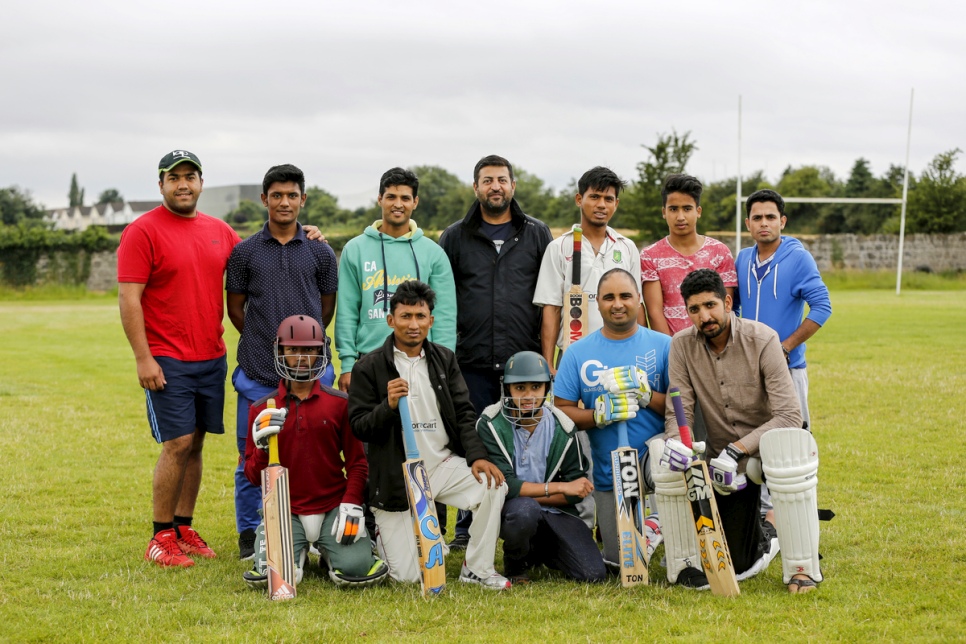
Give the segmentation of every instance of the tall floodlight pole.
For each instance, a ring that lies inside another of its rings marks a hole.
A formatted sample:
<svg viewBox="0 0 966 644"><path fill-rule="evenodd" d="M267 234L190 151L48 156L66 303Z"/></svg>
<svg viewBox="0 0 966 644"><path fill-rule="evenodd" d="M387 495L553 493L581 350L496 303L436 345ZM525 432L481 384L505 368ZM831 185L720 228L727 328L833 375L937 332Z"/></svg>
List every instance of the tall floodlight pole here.
<svg viewBox="0 0 966 644"><path fill-rule="evenodd" d="M896 294L900 296L901 290L901 285L903 261L905 225L908 191L909 164L910 160L911 138L913 110L914 88L912 88L910 94L910 102L909 117L907 139L907 148L904 173L900 221L900 228L898 250L897 272L896 285Z"/></svg>
<svg viewBox="0 0 966 644"><path fill-rule="evenodd" d="M736 259L741 249L742 182L741 166L742 118L742 98L739 94L738 109L738 151L736 201L736 232L734 256Z"/></svg>

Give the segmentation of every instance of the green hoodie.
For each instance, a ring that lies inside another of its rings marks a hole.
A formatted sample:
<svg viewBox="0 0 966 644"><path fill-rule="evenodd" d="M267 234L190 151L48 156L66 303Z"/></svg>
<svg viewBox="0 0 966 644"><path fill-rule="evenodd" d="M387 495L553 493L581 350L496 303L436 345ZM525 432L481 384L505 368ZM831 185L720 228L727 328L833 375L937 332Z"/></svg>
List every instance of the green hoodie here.
<svg viewBox="0 0 966 644"><path fill-rule="evenodd" d="M410 219L410 233L395 239L378 231L383 221L379 220L365 229L363 234L351 240L345 245L340 259L335 333L335 341L343 373L350 372L358 357L380 347L391 330L386 321L391 296L400 282L417 279L428 284L436 293L434 323L427 339L453 351L456 345L456 299L454 278L448 257L436 243L425 237L414 221Z"/></svg>
<svg viewBox="0 0 966 644"><path fill-rule="evenodd" d="M517 498L524 481L516 476L514 465L515 449L513 437L513 428L502 412L502 401L487 407L477 423L477 430L490 456L490 460L500 469L504 476L509 489L507 498ZM547 469L544 482L567 482L587 476L588 462L580 447L573 421L557 408L552 406L555 429L547 457ZM568 496L567 499L572 505L557 507L562 511L581 518L576 504L580 502L582 498Z"/></svg>

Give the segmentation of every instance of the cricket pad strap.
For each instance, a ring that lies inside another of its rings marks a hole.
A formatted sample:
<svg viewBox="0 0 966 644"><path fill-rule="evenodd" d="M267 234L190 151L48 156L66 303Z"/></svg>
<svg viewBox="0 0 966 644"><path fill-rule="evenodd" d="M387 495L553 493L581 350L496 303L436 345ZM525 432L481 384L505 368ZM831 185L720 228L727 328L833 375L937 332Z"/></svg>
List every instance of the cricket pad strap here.
<svg viewBox="0 0 966 644"><path fill-rule="evenodd" d="M794 574L805 574L818 583L823 580L819 563L819 523L817 503L817 475L819 463L817 445L811 433L801 428L777 428L765 432L760 441L760 451L762 466L772 498L782 561L784 583L788 584Z"/></svg>
<svg viewBox="0 0 966 644"><path fill-rule="evenodd" d="M687 489L683 474L659 465L660 458L664 451L665 441L662 437L650 440L649 449L650 473L653 481L655 495L664 541L667 570L667 578L670 583L675 583L681 571L689 567L701 571L701 564L691 507L686 495Z"/></svg>

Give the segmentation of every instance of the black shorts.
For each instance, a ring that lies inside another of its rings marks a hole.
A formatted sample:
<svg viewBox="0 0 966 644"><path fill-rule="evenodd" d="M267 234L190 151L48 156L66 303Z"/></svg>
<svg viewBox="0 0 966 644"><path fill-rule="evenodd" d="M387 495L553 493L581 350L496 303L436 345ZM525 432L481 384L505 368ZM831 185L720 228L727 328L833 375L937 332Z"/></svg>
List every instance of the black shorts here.
<svg viewBox="0 0 966 644"><path fill-rule="evenodd" d="M187 362L168 357L154 357L163 371L166 382L164 389L160 391L145 390L148 421L153 438L160 443L193 433L196 428L207 433L224 434L224 413L225 383L227 372L227 358L223 356L212 360L193 362Z"/></svg>

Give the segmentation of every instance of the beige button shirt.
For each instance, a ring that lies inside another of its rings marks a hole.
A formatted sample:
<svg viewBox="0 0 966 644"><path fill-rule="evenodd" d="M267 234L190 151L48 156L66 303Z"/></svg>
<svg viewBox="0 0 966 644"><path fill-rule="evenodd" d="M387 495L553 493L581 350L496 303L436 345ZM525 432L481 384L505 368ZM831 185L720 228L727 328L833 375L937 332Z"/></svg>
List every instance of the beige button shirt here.
<svg viewBox="0 0 966 644"><path fill-rule="evenodd" d="M762 434L771 428L802 427L800 405L777 333L766 325L732 315L729 342L720 354L713 353L702 334L693 326L678 333L673 337L669 358L669 373L670 387L679 387L688 425L692 427L695 398L700 401L708 433L707 459L717 457L727 444L740 440L749 455L757 455ZM669 403L665 421L667 437L678 438L679 434L673 408ZM743 470L746 461L742 460L738 469Z"/></svg>

